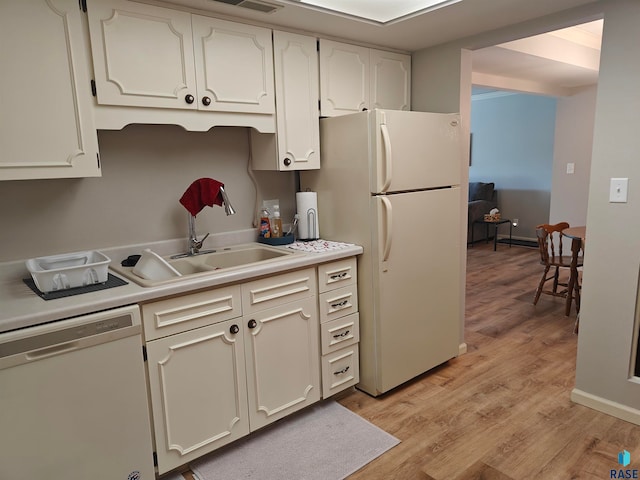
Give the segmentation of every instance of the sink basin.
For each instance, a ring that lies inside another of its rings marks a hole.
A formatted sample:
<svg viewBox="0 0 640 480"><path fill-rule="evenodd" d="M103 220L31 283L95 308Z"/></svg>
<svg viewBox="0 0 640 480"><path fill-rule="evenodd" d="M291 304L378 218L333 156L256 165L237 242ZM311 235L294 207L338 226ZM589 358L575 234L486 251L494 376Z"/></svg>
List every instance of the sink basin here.
<svg viewBox="0 0 640 480"><path fill-rule="evenodd" d="M168 279L158 280L144 279L133 273L133 269L129 267L122 267L117 264L110 266L113 270L142 286L149 287L182 281L191 278L219 273L233 269L275 261L287 256L300 253L295 251L278 248L256 243L222 248L206 253L190 256L181 256L177 259L172 256L161 257L170 265L182 275Z"/></svg>

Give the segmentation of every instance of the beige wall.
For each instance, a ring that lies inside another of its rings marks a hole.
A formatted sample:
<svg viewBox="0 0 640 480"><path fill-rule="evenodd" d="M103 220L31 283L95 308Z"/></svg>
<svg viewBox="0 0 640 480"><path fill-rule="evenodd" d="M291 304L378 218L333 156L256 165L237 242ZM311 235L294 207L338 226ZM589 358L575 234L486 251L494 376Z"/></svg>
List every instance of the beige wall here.
<svg viewBox="0 0 640 480"><path fill-rule="evenodd" d="M99 140L103 177L97 178L0 182L0 261L23 259L44 255L181 238L187 236L187 213L178 200L192 181L201 177L212 177L226 184L228 194L237 214L228 218L221 207L205 208L196 218L197 232L212 234L252 228L256 191L247 172L249 150L247 128L217 127L207 132L188 132L178 126L144 125L131 125L120 131L99 131ZM256 172L260 199L280 198L283 220L288 224L295 211L294 173Z"/></svg>
<svg viewBox="0 0 640 480"><path fill-rule="evenodd" d="M605 1L605 17L599 81L597 93L593 151L587 217L587 241L584 264L583 291L578 350L575 400L640 423L640 385L637 380L630 379L630 367L637 314L638 282L640 267L640 193L640 161L638 157L640 150L640 117L637 112L640 101L640 57L634 53L640 43L640 3L635 0ZM609 203L609 181L611 177L629 177L629 197L627 203Z"/></svg>
<svg viewBox="0 0 640 480"><path fill-rule="evenodd" d="M549 219L550 223L557 223L561 221L568 221L572 226L585 225L587 217L588 194L593 143L593 135L597 87L593 86L575 95L559 98L557 104L554 151L554 161L552 173L552 185L550 202ZM575 173L567 174L567 163L574 163Z"/></svg>
<svg viewBox="0 0 640 480"><path fill-rule="evenodd" d="M412 55L412 110L441 113L450 113L455 112L460 114L462 138L466 140L462 144L460 172L461 172L460 231L467 233L468 167L469 150L471 87L471 51L461 49L459 45L453 45L448 47L429 49L416 52ZM461 307L461 315L459 321L459 342L461 354L467 350L464 335L465 285L462 281L459 296ZM461 262L459 275L463 280L466 276L466 262ZM466 259L466 242L461 242L461 257Z"/></svg>

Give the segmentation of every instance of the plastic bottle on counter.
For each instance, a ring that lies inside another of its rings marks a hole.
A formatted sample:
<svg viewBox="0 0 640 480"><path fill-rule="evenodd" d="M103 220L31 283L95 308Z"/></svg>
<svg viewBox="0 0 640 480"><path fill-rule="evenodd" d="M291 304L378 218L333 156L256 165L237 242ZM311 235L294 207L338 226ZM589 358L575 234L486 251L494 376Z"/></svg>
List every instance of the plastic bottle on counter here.
<svg viewBox="0 0 640 480"><path fill-rule="evenodd" d="M259 236L265 238L271 238L271 229L269 217L269 212L265 207L261 211L260 219Z"/></svg>
<svg viewBox="0 0 640 480"><path fill-rule="evenodd" d="M274 207L273 217L272 221L271 226L272 237L277 238L282 237L282 220L280 216L279 205Z"/></svg>

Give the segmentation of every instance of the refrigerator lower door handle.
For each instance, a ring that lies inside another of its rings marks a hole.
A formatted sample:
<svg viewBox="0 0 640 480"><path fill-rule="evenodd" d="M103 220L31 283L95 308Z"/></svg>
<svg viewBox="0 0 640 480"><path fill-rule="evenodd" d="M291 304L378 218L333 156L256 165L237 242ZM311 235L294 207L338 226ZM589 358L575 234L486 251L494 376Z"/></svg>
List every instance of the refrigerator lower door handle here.
<svg viewBox="0 0 640 480"><path fill-rule="evenodd" d="M381 124L380 127L385 153L384 165L385 167L385 176L383 184L380 192L386 192L390 186L392 178L392 153L391 142L388 130L386 124Z"/></svg>
<svg viewBox="0 0 640 480"><path fill-rule="evenodd" d="M382 261L383 265L388 259L390 254L392 243L392 232L393 222L392 207L391 203L389 199L385 197L379 197L382 203L383 209L383 221L382 230L384 234L383 253Z"/></svg>

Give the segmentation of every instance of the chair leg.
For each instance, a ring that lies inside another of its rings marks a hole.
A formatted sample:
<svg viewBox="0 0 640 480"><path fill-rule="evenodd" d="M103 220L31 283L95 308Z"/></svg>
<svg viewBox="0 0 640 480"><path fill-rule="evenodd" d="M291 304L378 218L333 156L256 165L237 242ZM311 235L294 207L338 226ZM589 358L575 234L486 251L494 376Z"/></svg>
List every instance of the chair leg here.
<svg viewBox="0 0 640 480"><path fill-rule="evenodd" d="M547 275L550 268L549 266L545 266L545 269L543 273L537 289L533 303L535 305L536 305L539 299L542 292L543 286L546 280Z"/></svg>
<svg viewBox="0 0 640 480"><path fill-rule="evenodd" d="M553 293L556 295L559 282L559 267L555 267L555 271L553 279Z"/></svg>
<svg viewBox="0 0 640 480"><path fill-rule="evenodd" d="M581 293L581 287L578 276L576 279L574 287L574 292L575 296L574 298L576 306L576 312L579 316L580 309Z"/></svg>

